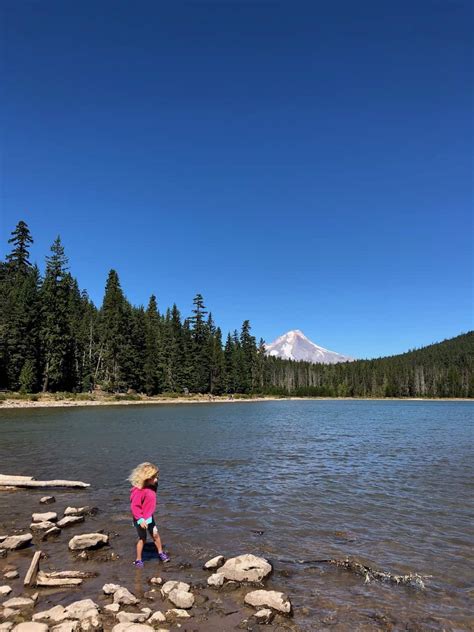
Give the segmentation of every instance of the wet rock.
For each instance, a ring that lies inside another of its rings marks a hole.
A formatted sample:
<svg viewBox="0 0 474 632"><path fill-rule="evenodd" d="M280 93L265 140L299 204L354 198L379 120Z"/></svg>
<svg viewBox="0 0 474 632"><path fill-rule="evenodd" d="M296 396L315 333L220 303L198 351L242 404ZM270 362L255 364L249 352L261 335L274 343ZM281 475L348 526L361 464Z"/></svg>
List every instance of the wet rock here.
<svg viewBox="0 0 474 632"><path fill-rule="evenodd" d="M66 516L57 522L57 526L61 528L65 528L79 523L84 522L84 516L83 516L77 515L79 516Z"/></svg>
<svg viewBox="0 0 474 632"><path fill-rule="evenodd" d="M120 611L116 616L117 620L121 623L143 623L149 618L149 614L142 613L138 613L126 612Z"/></svg>
<svg viewBox="0 0 474 632"><path fill-rule="evenodd" d="M223 555L219 555L209 560L204 564L203 568L206 570L213 570L219 568L224 564L225 560L224 556Z"/></svg>
<svg viewBox="0 0 474 632"><path fill-rule="evenodd" d="M184 582L170 580L165 583L162 587L161 592L162 596L167 597L171 591L176 590L187 592L190 590L190 585Z"/></svg>
<svg viewBox="0 0 474 632"><path fill-rule="evenodd" d="M117 584L110 583L103 585L102 589L104 593L105 594L110 595L115 593L121 586Z"/></svg>
<svg viewBox="0 0 474 632"><path fill-rule="evenodd" d="M4 578L8 580L13 579L15 579L19 577L19 574L17 570L14 570L7 572L4 574Z"/></svg>
<svg viewBox="0 0 474 632"><path fill-rule="evenodd" d="M163 623L167 620L166 619L165 615L160 611L155 611L148 620L148 623L152 624L159 623Z"/></svg>
<svg viewBox="0 0 474 632"><path fill-rule="evenodd" d="M32 535L29 533L22 535L10 536L3 540L2 544L2 548L8 550L15 550L23 548L29 545L33 539Z"/></svg>
<svg viewBox="0 0 474 632"><path fill-rule="evenodd" d="M143 597L149 600L150 600L154 601L156 598L158 594L156 590L155 589L151 589L153 590L148 591L143 594Z"/></svg>
<svg viewBox="0 0 474 632"><path fill-rule="evenodd" d="M30 530L35 531L33 532L42 531L46 531L50 529L55 527L55 523L48 521L45 521L41 522L35 522L30 524Z"/></svg>
<svg viewBox="0 0 474 632"><path fill-rule="evenodd" d="M56 526L53 526L42 534L41 540L44 541L48 540L51 537L57 536L61 533L61 529Z"/></svg>
<svg viewBox="0 0 474 632"><path fill-rule="evenodd" d="M263 558L250 554L246 554L227 560L219 570L219 574L222 574L226 580L232 580L242 582L259 583L271 573L272 567L270 563Z"/></svg>
<svg viewBox="0 0 474 632"><path fill-rule="evenodd" d="M48 627L46 624L33 622L25 622L18 624L13 628L13 632L48 632Z"/></svg>
<svg viewBox="0 0 474 632"><path fill-rule="evenodd" d="M51 609L36 613L33 616L33 621L46 621L52 623L59 623L67 619L67 614L65 614L65 609L62 605L58 605L51 608Z"/></svg>
<svg viewBox="0 0 474 632"><path fill-rule="evenodd" d="M11 587L7 585L2 585L4 586L0 586L0 597L6 596L7 595L12 591Z"/></svg>
<svg viewBox="0 0 474 632"><path fill-rule="evenodd" d="M174 608L176 609L171 609L166 612L165 617L167 622L175 622L176 620L183 619L187 619L191 617L191 616L186 610L182 609Z"/></svg>
<svg viewBox="0 0 474 632"><path fill-rule="evenodd" d="M218 587L222 586L225 580L224 576L220 573L216 573L212 575L207 579L207 582L209 586Z"/></svg>
<svg viewBox="0 0 474 632"><path fill-rule="evenodd" d="M81 620L85 618L91 617L99 614L99 606L95 602L90 599L84 599L72 603L65 608L65 612L68 618Z"/></svg>
<svg viewBox="0 0 474 632"><path fill-rule="evenodd" d="M154 577L149 580L151 584L157 585L161 585L163 582L162 578L160 577Z"/></svg>
<svg viewBox="0 0 474 632"><path fill-rule="evenodd" d="M257 590L249 593L245 596L244 601L247 604L256 607L265 606L284 614L290 614L292 610L291 602L287 596L283 592L264 590Z"/></svg>
<svg viewBox="0 0 474 632"><path fill-rule="evenodd" d="M54 496L45 496L40 499L40 503L43 504L51 504L55 502L56 502L56 500Z"/></svg>
<svg viewBox="0 0 474 632"><path fill-rule="evenodd" d="M76 620L72 621L68 620L61 623L51 628L52 632L77 632L80 628L80 623Z"/></svg>
<svg viewBox="0 0 474 632"><path fill-rule="evenodd" d="M115 614L120 611L120 605L118 604L109 604L104 607L105 612L106 611Z"/></svg>
<svg viewBox="0 0 474 632"><path fill-rule="evenodd" d="M123 605L133 605L137 604L139 600L127 589L123 587L121 587L115 591L113 597L113 602Z"/></svg>
<svg viewBox="0 0 474 632"><path fill-rule="evenodd" d="M44 513L34 513L32 516L32 521L35 522L47 522L45 521L53 522L57 521L58 515L56 512L46 512Z"/></svg>
<svg viewBox="0 0 474 632"><path fill-rule="evenodd" d="M82 516L94 513L98 510L89 506L85 506L83 507L67 507L64 512L64 516L75 516L82 515Z"/></svg>
<svg viewBox="0 0 474 632"><path fill-rule="evenodd" d="M3 607L6 608L17 609L21 609L33 607L35 602L31 598L25 597L16 597L8 600L3 603Z"/></svg>
<svg viewBox="0 0 474 632"><path fill-rule="evenodd" d="M99 547L108 544L108 536L100 533L91 533L74 536L70 541L68 546L70 550L78 550L91 549Z"/></svg>
<svg viewBox="0 0 474 632"><path fill-rule="evenodd" d="M186 583L178 581L168 581L163 586L161 590L162 596L167 597L173 604L179 608L191 608L195 602L194 596L190 591L190 585Z"/></svg>
<svg viewBox="0 0 474 632"><path fill-rule="evenodd" d="M267 608L257 611L253 616L257 623L262 624L270 624L274 617L274 613L271 609Z"/></svg>
<svg viewBox="0 0 474 632"><path fill-rule="evenodd" d="M100 617L97 613L97 615L93 615L85 618L80 621L80 628L82 632L93 632L97 631L98 632L103 630L102 622Z"/></svg>
<svg viewBox="0 0 474 632"><path fill-rule="evenodd" d="M9 618L17 615L19 611L11 608L3 608L2 615L4 619L8 619Z"/></svg>

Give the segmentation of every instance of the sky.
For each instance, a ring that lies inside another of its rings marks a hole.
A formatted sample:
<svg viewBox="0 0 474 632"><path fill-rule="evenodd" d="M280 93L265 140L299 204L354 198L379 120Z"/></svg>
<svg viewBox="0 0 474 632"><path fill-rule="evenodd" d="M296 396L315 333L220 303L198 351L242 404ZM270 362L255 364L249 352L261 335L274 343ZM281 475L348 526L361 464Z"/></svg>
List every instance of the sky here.
<svg viewBox="0 0 474 632"><path fill-rule="evenodd" d="M26 220L35 241L30 254L42 269L52 241L60 234L72 273L99 307L109 269L117 270L125 295L134 305L145 305L154 293L162 310L176 302L184 317L191 314L193 296L199 292L225 334L250 318L253 335L269 342L290 329L300 329L318 345L358 358L392 355L458 335L473 328L472 165L472 3L468 0L285 2L215 1L1 0L0 11L1 96L0 257L9 252L8 238L19 220Z"/></svg>

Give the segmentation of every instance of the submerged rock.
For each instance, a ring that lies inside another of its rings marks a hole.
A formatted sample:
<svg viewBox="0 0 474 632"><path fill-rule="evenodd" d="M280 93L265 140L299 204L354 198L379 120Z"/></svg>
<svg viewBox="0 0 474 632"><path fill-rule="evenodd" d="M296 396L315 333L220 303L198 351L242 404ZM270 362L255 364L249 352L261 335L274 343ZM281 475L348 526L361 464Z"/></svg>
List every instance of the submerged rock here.
<svg viewBox="0 0 474 632"><path fill-rule="evenodd" d="M40 503L43 504L51 504L55 502L56 502L56 500L54 496L45 496L40 499Z"/></svg>
<svg viewBox="0 0 474 632"><path fill-rule="evenodd" d="M53 526L47 530L42 534L41 539L43 541L47 540L51 537L53 537L60 534L61 533L61 529L56 526Z"/></svg>
<svg viewBox="0 0 474 632"><path fill-rule="evenodd" d="M265 590L257 590L249 593L245 596L244 601L247 604L256 607L266 606L267 607L287 615L291 613L292 609L291 603L287 595L281 592Z"/></svg>
<svg viewBox="0 0 474 632"><path fill-rule="evenodd" d="M270 624L273 619L275 615L273 611L269 608L265 608L258 611L253 615L255 620L260 624Z"/></svg>
<svg viewBox="0 0 474 632"><path fill-rule="evenodd" d="M74 536L69 542L69 550L80 550L97 548L108 544L109 539L108 536L100 533L91 533Z"/></svg>

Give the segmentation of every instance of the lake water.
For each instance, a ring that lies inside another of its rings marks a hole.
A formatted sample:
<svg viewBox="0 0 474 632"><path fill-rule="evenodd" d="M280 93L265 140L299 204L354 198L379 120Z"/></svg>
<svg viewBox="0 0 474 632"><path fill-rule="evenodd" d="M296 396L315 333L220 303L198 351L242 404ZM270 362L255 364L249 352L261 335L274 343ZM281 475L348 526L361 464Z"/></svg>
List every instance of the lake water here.
<svg viewBox="0 0 474 632"><path fill-rule="evenodd" d="M54 490L58 509L65 504L94 504L101 510L89 531L100 527L118 534L112 545L122 555L113 572L123 580L132 574L134 535L128 515L128 472L139 462L150 459L161 466L158 519L164 541L174 559L186 560L196 569L210 556L221 552L227 557L248 551L271 559L276 570L268 586L288 593L295 606L295 622L305 630L334 629L473 630L471 615L474 586L472 559L473 493L473 406L470 402L328 401L279 401L256 403L96 407L68 409L0 410L0 473L76 479L93 483L88 491ZM366 585L361 577L326 564L297 562L303 560L342 558L348 556L377 569L403 574L413 572L431 576L422 590L375 582ZM0 532L28 525L31 512L39 510L37 499L48 491L0 493Z"/></svg>

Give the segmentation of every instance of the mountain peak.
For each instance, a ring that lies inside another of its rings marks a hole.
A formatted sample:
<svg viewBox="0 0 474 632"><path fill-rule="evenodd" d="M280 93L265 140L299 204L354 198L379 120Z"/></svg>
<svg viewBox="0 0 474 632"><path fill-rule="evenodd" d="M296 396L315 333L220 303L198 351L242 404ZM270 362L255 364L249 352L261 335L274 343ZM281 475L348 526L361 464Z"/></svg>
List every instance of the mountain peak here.
<svg viewBox="0 0 474 632"><path fill-rule="evenodd" d="M352 361L353 358L331 351L317 345L307 338L301 330L297 329L289 331L278 338L270 344L265 346L267 355L295 361L304 361L314 363L333 364L343 362Z"/></svg>

